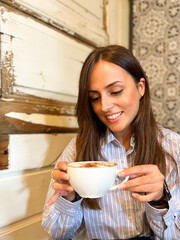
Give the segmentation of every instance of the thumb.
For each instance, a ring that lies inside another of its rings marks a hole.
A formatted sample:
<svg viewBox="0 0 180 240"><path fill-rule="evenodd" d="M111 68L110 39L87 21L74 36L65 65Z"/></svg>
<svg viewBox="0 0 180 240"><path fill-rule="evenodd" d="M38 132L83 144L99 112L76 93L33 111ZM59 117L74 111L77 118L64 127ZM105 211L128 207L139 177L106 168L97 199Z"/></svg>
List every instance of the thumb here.
<svg viewBox="0 0 180 240"><path fill-rule="evenodd" d="M50 198L46 204L47 208L48 207L55 203L58 198L59 198L60 194L59 192L55 192L51 198Z"/></svg>

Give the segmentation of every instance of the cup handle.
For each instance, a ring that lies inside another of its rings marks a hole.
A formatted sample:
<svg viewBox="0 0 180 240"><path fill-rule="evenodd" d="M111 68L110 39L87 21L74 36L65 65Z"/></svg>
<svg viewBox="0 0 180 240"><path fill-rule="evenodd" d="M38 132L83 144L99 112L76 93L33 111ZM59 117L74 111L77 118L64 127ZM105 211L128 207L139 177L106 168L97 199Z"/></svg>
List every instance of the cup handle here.
<svg viewBox="0 0 180 240"><path fill-rule="evenodd" d="M129 180L129 176L126 176L124 180L119 184L118 185L114 185L114 186L110 188L110 190L114 190L119 188L119 186ZM124 170L122 169L118 170L116 170L116 174L114 175L118 176L118 174L122 171Z"/></svg>

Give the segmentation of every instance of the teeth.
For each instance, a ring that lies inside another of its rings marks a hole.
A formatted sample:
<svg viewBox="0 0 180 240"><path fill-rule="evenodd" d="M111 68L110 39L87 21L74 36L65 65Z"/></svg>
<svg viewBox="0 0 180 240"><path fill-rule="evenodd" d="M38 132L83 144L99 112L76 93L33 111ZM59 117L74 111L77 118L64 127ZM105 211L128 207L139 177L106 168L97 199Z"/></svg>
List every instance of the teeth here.
<svg viewBox="0 0 180 240"><path fill-rule="evenodd" d="M107 116L107 118L112 120L116 118L123 113L121 111L120 113L114 114L110 116Z"/></svg>

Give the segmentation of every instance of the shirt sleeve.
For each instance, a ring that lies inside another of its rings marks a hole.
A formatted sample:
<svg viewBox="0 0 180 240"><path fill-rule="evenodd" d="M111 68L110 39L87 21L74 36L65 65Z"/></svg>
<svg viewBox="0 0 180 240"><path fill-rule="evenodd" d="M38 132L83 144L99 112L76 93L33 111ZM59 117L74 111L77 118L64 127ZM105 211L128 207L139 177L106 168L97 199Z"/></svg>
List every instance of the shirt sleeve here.
<svg viewBox="0 0 180 240"><path fill-rule="evenodd" d="M168 137L168 145L165 146L172 150L172 152L177 164L178 172L178 174L175 170L175 168L173 164L169 161L167 164L167 169L168 173L166 179L172 198L168 201L169 207L169 209L157 209L151 206L147 203L146 204L146 210L147 218L151 228L155 235L156 236L160 239L168 240L171 239L180 239L180 138L178 134L177 134L175 139L169 139Z"/></svg>
<svg viewBox="0 0 180 240"><path fill-rule="evenodd" d="M82 209L81 204L82 199L72 203L73 202L68 201L64 198L63 197L59 197L58 199L53 205L44 207L42 218L42 226L47 233L54 239L58 239L67 240L71 239L77 235L83 223L83 213ZM72 162L75 160L75 138L71 140L71 141L67 146L59 158L57 162L61 161L65 161ZM52 188L52 183L55 181L52 179L49 186L49 190L48 190L46 202L50 199L54 192Z"/></svg>

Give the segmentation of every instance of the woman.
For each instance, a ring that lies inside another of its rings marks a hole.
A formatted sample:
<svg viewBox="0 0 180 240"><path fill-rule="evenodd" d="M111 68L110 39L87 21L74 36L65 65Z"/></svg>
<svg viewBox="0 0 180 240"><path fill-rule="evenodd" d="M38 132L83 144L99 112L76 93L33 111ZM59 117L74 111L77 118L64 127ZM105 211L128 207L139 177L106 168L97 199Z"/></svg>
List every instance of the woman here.
<svg viewBox="0 0 180 240"><path fill-rule="evenodd" d="M179 175L180 161L180 136L156 123L151 107L148 80L140 64L130 51L120 46L113 45L105 47L98 48L89 55L84 63L80 76L79 87L79 93L77 105L77 117L79 125L78 135L69 143L57 162L57 171L53 171L49 190L43 216L43 227L53 239L161 239L180 239L180 179ZM130 176L130 180L123 184L119 189L109 192L103 197L99 199L81 199L69 184L69 177L66 171L67 162L79 161L102 160L116 162L120 168L125 168L120 176ZM168 191L167 184L170 190Z"/></svg>

